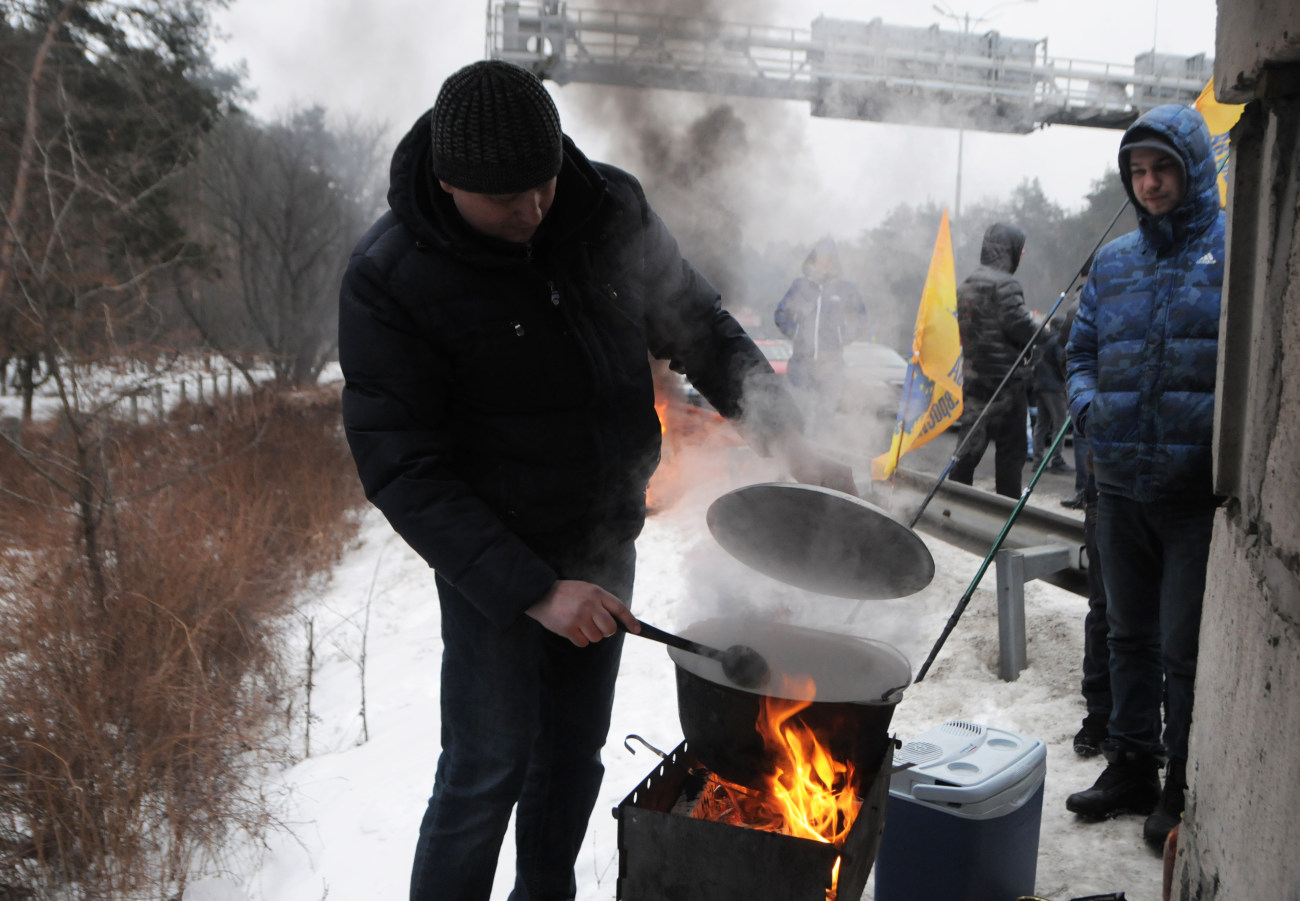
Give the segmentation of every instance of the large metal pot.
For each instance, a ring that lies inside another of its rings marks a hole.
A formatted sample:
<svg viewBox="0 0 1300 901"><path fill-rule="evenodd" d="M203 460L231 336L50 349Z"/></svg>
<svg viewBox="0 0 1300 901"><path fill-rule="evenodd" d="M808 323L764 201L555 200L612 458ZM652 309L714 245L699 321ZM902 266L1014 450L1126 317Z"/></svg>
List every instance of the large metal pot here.
<svg viewBox="0 0 1300 901"><path fill-rule="evenodd" d="M752 620L718 620L699 622L682 631L685 636L706 645L725 648L738 643L753 647L767 660L772 675L763 687L748 691L729 682L717 661L674 648L668 649L675 666L680 724L690 749L705 766L727 781L761 789L772 772L772 758L756 725L767 696L812 702L795 716L827 744L834 758L853 761L858 770L872 771L883 757L893 712L911 678L911 663L896 649L886 643L792 626Z"/></svg>

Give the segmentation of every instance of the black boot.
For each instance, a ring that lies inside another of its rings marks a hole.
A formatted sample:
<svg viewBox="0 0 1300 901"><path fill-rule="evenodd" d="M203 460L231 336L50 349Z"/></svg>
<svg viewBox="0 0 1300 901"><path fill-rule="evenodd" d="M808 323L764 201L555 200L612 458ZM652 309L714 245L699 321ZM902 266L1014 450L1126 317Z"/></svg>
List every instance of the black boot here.
<svg viewBox="0 0 1300 901"><path fill-rule="evenodd" d="M1165 842L1170 832L1180 821L1184 810L1186 783L1186 764L1184 760L1170 759L1166 766L1165 783L1155 810L1144 823L1143 836L1145 841L1157 851L1163 851Z"/></svg>
<svg viewBox="0 0 1300 901"><path fill-rule="evenodd" d="M1093 757L1100 753L1102 744L1108 736L1108 714L1102 713L1089 713L1083 720L1080 729L1073 738L1073 748L1076 754L1082 757Z"/></svg>
<svg viewBox="0 0 1300 901"><path fill-rule="evenodd" d="M1150 754L1120 749L1107 740L1101 748L1109 764L1091 788L1068 796L1066 802L1067 810L1090 819L1104 819L1128 812L1146 814L1152 811L1160 796L1157 758Z"/></svg>

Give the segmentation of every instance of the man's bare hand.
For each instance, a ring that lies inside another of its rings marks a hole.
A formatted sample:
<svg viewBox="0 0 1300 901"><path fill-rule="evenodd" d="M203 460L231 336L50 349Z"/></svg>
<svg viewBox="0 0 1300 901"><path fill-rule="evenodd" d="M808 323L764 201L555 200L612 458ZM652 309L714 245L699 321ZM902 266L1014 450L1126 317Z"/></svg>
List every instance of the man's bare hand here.
<svg viewBox="0 0 1300 901"><path fill-rule="evenodd" d="M618 598L593 583L575 580L557 580L541 599L524 612L547 629L566 638L580 648L616 634L620 621L631 633L639 632L639 626L633 614Z"/></svg>
<svg viewBox="0 0 1300 901"><path fill-rule="evenodd" d="M781 452L792 477L799 482L832 489L857 496L857 490L851 467L829 458L817 451L801 436L793 436L784 443Z"/></svg>

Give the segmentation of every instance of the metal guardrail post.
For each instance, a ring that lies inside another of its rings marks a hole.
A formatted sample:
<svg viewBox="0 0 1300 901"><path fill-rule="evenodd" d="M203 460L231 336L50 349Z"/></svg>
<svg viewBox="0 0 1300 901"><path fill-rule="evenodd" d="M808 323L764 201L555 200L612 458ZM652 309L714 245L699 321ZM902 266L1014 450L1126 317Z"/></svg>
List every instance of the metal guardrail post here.
<svg viewBox="0 0 1300 901"><path fill-rule="evenodd" d="M1071 566L1071 549L1063 545L1043 545L1028 548L1005 548L998 551L995 559L998 607L999 657L999 676L1004 681L1017 681L1020 672L1027 666L1027 643L1025 627L1024 583Z"/></svg>

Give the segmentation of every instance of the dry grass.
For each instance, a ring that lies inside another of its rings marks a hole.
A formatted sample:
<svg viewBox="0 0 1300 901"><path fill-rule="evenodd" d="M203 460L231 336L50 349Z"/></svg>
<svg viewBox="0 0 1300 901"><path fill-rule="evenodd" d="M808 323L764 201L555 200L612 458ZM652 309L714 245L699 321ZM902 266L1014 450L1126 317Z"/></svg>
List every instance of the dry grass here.
<svg viewBox="0 0 1300 901"><path fill-rule="evenodd" d="M340 432L337 396L332 392L289 396L266 394L180 410L161 428L104 427L97 440L99 516L107 590L102 596L89 576L80 524L51 477L55 463L72 459L62 429L24 435L27 450L47 471L43 477L0 443L0 781L0 898L169 898L180 889L194 856L217 846L235 828L258 833L267 818L247 776L262 751L277 752L274 726L288 703L278 644L282 618L304 579L331 564L351 533L347 511L362 501Z"/></svg>

